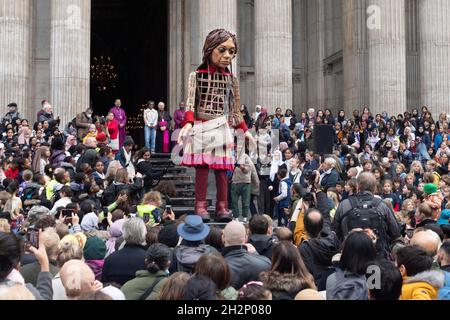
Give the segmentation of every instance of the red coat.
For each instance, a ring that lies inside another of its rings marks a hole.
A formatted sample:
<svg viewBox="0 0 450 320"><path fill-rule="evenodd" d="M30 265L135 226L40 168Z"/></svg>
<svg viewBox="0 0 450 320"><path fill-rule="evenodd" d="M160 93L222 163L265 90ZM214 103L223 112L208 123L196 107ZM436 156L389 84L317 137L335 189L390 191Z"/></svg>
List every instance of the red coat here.
<svg viewBox="0 0 450 320"><path fill-rule="evenodd" d="M112 140L114 140L118 138L119 130L119 124L114 118L112 121L108 121L107 124L107 126L111 141Z"/></svg>
<svg viewBox="0 0 450 320"><path fill-rule="evenodd" d="M13 180L17 180L19 176L19 170L17 167L14 171L12 168L8 168L5 172L5 175L8 179Z"/></svg>

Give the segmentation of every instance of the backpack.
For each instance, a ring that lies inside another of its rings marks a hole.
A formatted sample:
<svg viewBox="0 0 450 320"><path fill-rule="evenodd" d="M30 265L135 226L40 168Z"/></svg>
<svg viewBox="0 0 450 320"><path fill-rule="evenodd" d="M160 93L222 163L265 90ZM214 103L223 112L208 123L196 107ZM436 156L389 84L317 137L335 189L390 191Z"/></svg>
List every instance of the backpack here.
<svg viewBox="0 0 450 320"><path fill-rule="evenodd" d="M377 240L375 245L377 252L388 258L390 253L387 234L387 216L378 210L377 209L382 200L377 198L373 198L369 200L364 200L357 196L352 196L348 198L352 208L346 215L346 221L347 233L356 228L371 229L377 237Z"/></svg>
<svg viewBox="0 0 450 320"><path fill-rule="evenodd" d="M358 197L353 196L348 199L350 202L352 209L347 213L346 218L347 230L350 231L356 228L369 229L373 230L379 239L386 239L386 230L385 224L386 218L383 213L377 210L377 208L383 200L376 198L368 200L363 200Z"/></svg>
<svg viewBox="0 0 450 320"><path fill-rule="evenodd" d="M327 280L326 300L368 300L368 292L366 280L366 276L360 276L345 272L338 268L335 273L329 276ZM332 281L331 285L328 284Z"/></svg>
<svg viewBox="0 0 450 320"><path fill-rule="evenodd" d="M32 184L30 185L29 185L24 189L22 193L21 200L23 202L27 200L31 200L36 199L39 197L39 191L41 187L33 184Z"/></svg>

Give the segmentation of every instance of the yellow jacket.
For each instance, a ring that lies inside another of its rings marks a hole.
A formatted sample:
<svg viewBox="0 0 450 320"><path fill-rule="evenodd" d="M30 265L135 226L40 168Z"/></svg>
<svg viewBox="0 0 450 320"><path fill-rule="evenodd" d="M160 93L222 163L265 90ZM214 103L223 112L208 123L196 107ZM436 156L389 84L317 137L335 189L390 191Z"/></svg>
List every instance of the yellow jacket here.
<svg viewBox="0 0 450 320"><path fill-rule="evenodd" d="M444 281L445 277L443 272L439 270L429 270L418 274L412 277L408 277L404 279L402 289L401 300L437 300L438 296L438 292L440 288L444 285Z"/></svg>

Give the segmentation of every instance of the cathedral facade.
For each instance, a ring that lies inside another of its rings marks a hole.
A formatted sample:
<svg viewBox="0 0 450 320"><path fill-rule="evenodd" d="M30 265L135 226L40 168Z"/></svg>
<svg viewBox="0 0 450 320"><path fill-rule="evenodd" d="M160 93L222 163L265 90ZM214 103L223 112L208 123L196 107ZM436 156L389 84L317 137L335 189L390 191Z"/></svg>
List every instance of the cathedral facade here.
<svg viewBox="0 0 450 320"><path fill-rule="evenodd" d="M330 108L334 113L343 108L347 113L367 105L375 114L386 110L391 116L421 105L429 106L435 116L443 111L450 112L450 1L443 0L167 0L165 15L167 38L167 80L166 101L172 110L186 97L188 74L199 65L204 38L211 29L222 27L237 33L239 44L239 54L233 68L240 81L242 103L248 105L251 111L256 104L268 107L272 112L276 107L291 108L298 112L310 107L321 109ZM33 120L42 99L48 99L63 121L68 121L91 104L91 22L93 6L115 4L116 0L0 0L0 106L16 101L23 113ZM133 6L133 0L126 5Z"/></svg>

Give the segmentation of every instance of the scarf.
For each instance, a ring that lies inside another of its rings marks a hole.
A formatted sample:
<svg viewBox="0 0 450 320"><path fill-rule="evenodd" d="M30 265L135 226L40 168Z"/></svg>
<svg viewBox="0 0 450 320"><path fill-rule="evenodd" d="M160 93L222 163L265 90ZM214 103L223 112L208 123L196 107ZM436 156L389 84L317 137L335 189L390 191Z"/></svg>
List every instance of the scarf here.
<svg viewBox="0 0 450 320"><path fill-rule="evenodd" d="M135 169L133 164L131 160L131 152L129 153L128 154L124 147L124 156L126 161L125 162L126 166L129 176L130 179L133 179L135 176Z"/></svg>

